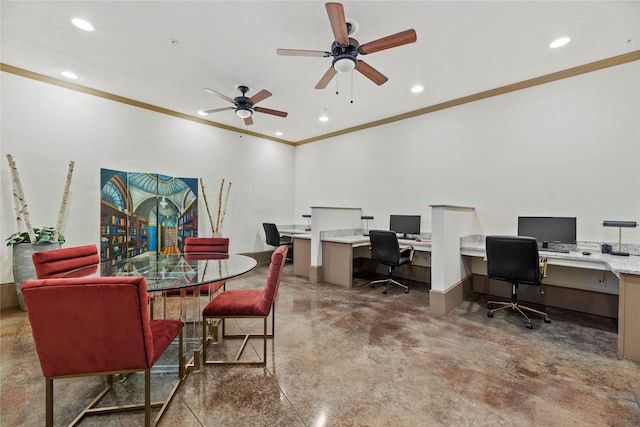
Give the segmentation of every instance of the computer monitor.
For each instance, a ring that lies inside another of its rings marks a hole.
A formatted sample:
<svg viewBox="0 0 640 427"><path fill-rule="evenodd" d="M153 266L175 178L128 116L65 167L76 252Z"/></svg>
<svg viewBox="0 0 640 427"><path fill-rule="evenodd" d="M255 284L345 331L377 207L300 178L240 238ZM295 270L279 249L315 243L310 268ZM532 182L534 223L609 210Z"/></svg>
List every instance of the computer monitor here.
<svg viewBox="0 0 640 427"><path fill-rule="evenodd" d="M403 238L415 238L418 236L408 236L411 235L419 235L420 231L421 215L390 215L390 230L402 235Z"/></svg>
<svg viewBox="0 0 640 427"><path fill-rule="evenodd" d="M537 239L542 248L548 248L548 243L555 243L576 244L577 240L576 225L576 217L518 217L518 235L533 237Z"/></svg>

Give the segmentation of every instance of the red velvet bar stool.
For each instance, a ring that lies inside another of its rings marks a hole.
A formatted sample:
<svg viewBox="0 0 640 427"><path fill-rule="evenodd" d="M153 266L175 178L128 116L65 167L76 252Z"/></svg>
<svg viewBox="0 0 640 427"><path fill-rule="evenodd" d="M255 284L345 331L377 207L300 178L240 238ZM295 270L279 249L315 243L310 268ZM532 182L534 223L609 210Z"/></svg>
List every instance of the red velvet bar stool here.
<svg viewBox="0 0 640 427"><path fill-rule="evenodd" d="M272 255L265 287L261 289L243 290L227 290L215 296L203 310L203 364L256 364L265 365L267 357L267 338L275 335L274 328L269 336L267 332L267 319L270 313L275 317L275 303L285 263L288 247L284 245L277 248ZM213 319L222 319L222 339L233 338L244 338L243 343L234 360L207 360L207 345L210 340L207 331L207 323ZM256 335L249 334L233 335L225 335L225 320L232 318L242 318L263 319L263 333ZM242 353L250 337L263 337L263 360L239 360Z"/></svg>
<svg viewBox="0 0 640 427"><path fill-rule="evenodd" d="M54 426L54 379L88 376L106 376L106 386L98 395L76 418L70 425L78 424L86 415L133 410L145 410L145 426L156 425L166 408L183 376L183 322L171 319L151 320L148 313L146 281L141 277L82 277L78 278L57 278L25 281L23 285L23 293L37 353L46 383L46 427ZM179 339L178 363L179 369L176 385L164 401L151 402L151 368L177 336ZM105 407L96 407L112 388L114 374L128 374L134 372L144 372L144 403ZM152 424L151 407L161 407Z"/></svg>

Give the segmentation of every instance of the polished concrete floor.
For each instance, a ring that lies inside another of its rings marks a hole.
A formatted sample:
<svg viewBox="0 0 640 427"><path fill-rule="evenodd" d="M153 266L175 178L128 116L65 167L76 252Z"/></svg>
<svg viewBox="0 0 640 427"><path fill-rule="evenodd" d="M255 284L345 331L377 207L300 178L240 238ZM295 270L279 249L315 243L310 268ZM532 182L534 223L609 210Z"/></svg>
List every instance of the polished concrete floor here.
<svg viewBox="0 0 640 427"><path fill-rule="evenodd" d="M287 264L276 307L276 338L268 343L267 366L206 366L187 375L158 425L163 426L575 426L640 426L640 363L616 358L617 338L615 320L559 310L550 310L551 325L536 319L530 331L515 313L499 313L491 320L486 314L483 295L464 302L447 316L431 315L428 306L428 285L413 283L409 295L394 287L385 295L369 286L364 278L355 280L355 288L348 290L325 284L314 284L293 275L291 266ZM44 382L36 356L26 313L12 309L2 311L0 326L0 426L35 426L44 424ZM80 405L103 385L100 378L58 380L56 384L56 424L69 423ZM139 426L143 418L139 412L87 418L81 426ZM228 282L228 288L255 288L264 285L267 268L261 265L252 272ZM118 385L122 395L139 388L140 374L134 374ZM210 345L212 357L218 352L233 351L234 341ZM165 394L171 374L157 375L158 392ZM245 357L262 353L261 341L253 341ZM246 329L250 327L245 323L228 326Z"/></svg>

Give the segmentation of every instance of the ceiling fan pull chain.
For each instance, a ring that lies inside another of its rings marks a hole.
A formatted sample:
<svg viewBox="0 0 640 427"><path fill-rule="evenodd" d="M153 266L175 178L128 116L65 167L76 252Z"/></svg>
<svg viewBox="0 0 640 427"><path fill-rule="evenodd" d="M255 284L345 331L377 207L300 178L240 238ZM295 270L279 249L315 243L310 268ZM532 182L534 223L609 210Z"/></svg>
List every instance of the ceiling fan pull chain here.
<svg viewBox="0 0 640 427"><path fill-rule="evenodd" d="M335 94L338 95L339 95L339 80L340 80L339 76L336 76L336 90Z"/></svg>
<svg viewBox="0 0 640 427"><path fill-rule="evenodd" d="M350 103L353 104L353 74L354 74L353 71L349 74L351 74L351 98Z"/></svg>

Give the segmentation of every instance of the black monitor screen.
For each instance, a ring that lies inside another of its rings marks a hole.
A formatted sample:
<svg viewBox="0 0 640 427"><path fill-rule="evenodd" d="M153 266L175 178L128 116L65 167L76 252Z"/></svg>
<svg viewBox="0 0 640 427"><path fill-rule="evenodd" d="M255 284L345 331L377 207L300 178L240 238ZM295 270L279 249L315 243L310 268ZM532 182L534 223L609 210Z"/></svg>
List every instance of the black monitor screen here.
<svg viewBox="0 0 640 427"><path fill-rule="evenodd" d="M518 217L518 235L533 237L537 239L539 243L542 243L542 247L546 247L546 243L557 243L576 244L576 217Z"/></svg>
<svg viewBox="0 0 640 427"><path fill-rule="evenodd" d="M421 215L390 215L390 230L403 235L405 237L409 237L406 235L416 235L420 234Z"/></svg>

